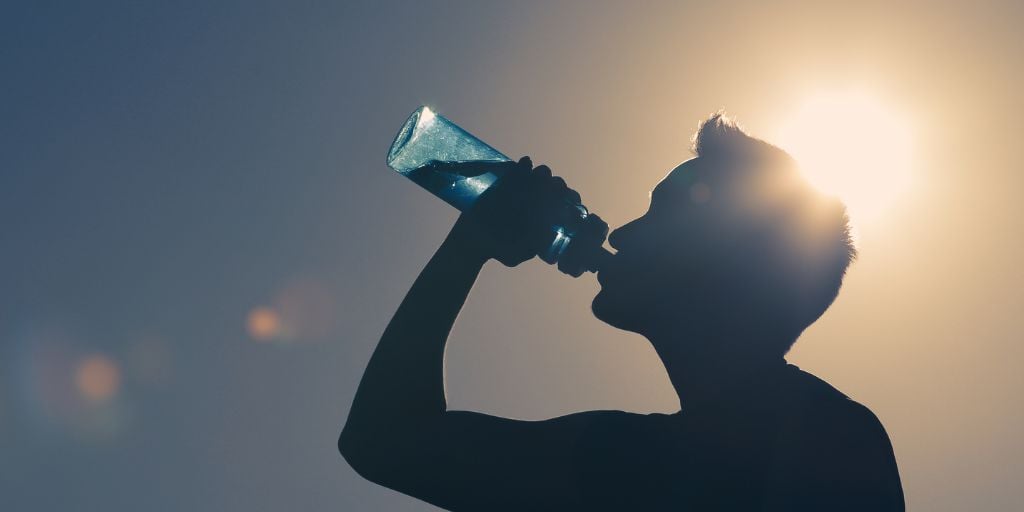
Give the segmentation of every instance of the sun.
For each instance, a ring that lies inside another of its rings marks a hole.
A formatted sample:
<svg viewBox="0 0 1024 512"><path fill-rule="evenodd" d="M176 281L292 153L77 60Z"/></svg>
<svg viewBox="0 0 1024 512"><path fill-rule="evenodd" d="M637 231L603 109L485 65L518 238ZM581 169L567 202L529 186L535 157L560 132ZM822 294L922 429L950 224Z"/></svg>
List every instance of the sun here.
<svg viewBox="0 0 1024 512"><path fill-rule="evenodd" d="M910 128L904 118L876 98L862 92L844 91L818 94L810 97L781 124L775 142L797 159L804 174L811 183L824 192L838 197L846 203L853 224L858 228L881 217L889 206L907 189L911 181L913 160Z"/></svg>

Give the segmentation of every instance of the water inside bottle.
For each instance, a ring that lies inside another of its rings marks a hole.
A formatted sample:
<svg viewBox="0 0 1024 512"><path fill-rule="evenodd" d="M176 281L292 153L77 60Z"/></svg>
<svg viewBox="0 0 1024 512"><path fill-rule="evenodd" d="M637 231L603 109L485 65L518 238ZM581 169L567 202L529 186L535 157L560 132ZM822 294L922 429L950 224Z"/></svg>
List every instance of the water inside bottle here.
<svg viewBox="0 0 1024 512"><path fill-rule="evenodd" d="M489 170L485 164L511 161L507 157L442 116L435 113L425 105L413 113L397 134L388 154L387 165L460 210L466 210L480 194L500 178L499 170Z"/></svg>
<svg viewBox="0 0 1024 512"><path fill-rule="evenodd" d="M408 178L461 211L467 210L481 194L496 182L500 177L499 172L487 170L488 164L493 164L493 161L467 161L463 162L431 162L402 174Z"/></svg>

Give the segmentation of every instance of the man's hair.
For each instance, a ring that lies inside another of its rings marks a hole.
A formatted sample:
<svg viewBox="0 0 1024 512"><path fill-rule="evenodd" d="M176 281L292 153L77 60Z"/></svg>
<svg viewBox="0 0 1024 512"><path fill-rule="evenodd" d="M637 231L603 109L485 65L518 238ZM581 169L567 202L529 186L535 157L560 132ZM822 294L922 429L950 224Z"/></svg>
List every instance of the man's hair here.
<svg viewBox="0 0 1024 512"><path fill-rule="evenodd" d="M724 175L731 187L747 190L734 206L743 212L744 224L757 227L751 231L756 239L749 242L755 249L747 252L757 261L744 261L742 266L752 274L745 276L764 287L765 304L774 304L770 313L781 320L786 345L780 348L784 354L804 329L818 319L836 298L848 267L856 256L845 205L837 199L823 194L807 182L794 159L782 149L749 135L722 112L717 112L700 124L692 140L692 149L698 158L711 163L715 174Z"/></svg>

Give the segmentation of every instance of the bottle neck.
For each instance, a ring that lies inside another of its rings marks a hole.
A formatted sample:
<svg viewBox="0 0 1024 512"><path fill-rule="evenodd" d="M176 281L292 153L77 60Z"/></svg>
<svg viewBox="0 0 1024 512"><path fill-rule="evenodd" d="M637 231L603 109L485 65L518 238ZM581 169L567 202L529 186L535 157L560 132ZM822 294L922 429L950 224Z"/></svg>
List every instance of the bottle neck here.
<svg viewBox="0 0 1024 512"><path fill-rule="evenodd" d="M584 271L596 272L611 253L602 247L608 233L608 225L596 215L587 212L572 225L562 226L556 226L553 240L547 249L540 255L543 260L551 264L557 264L559 270L574 277L579 277ZM586 212L585 208L578 204L581 211Z"/></svg>

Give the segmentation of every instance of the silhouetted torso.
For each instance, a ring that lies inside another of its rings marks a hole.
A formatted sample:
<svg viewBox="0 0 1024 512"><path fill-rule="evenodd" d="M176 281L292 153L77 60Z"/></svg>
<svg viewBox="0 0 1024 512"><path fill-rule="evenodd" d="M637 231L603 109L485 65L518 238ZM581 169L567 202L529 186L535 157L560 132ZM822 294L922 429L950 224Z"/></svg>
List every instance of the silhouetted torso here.
<svg viewBox="0 0 1024 512"><path fill-rule="evenodd" d="M651 414L648 421L600 421L587 428L574 449L581 500L590 510L903 510L903 497L892 449L884 429L872 413L826 383L792 365L785 365L743 385L743 394L718 403L689 408L672 415Z"/></svg>

